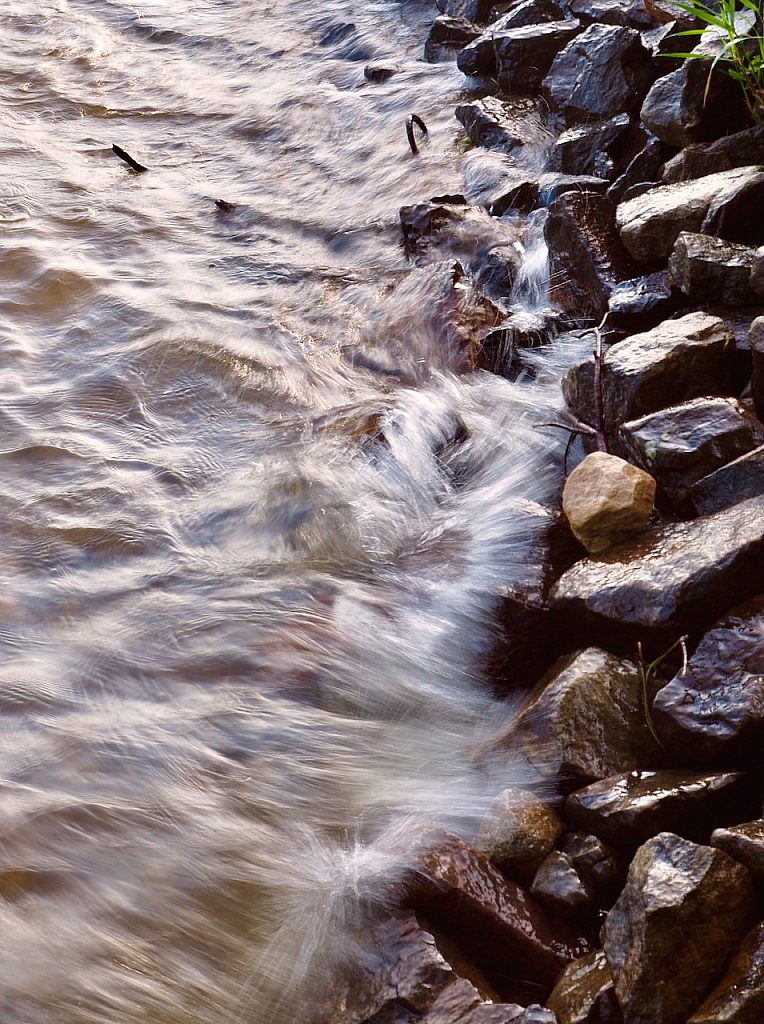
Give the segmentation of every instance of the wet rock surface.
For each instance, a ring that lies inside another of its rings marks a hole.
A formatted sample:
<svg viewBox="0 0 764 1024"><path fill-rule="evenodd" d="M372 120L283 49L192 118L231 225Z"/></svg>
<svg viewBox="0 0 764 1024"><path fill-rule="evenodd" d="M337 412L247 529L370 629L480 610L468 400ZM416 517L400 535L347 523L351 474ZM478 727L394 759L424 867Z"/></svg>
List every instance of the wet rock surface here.
<svg viewBox="0 0 764 1024"><path fill-rule="evenodd" d="M690 763L712 763L720 759L760 759L761 744L764 739L764 597L758 597L734 609L704 635L686 667L658 692L653 703L653 719L661 740Z"/></svg>
<svg viewBox="0 0 764 1024"><path fill-rule="evenodd" d="M560 1024L623 1024L623 1017L616 998L611 974L604 950L598 950L567 966L558 979L547 1004L556 1014Z"/></svg>
<svg viewBox="0 0 764 1024"><path fill-rule="evenodd" d="M525 95L538 90L555 57L567 42L580 32L583 27L575 19L556 22L502 29L500 22L463 49L457 59L457 66L466 75L497 75L500 87L507 92L517 92Z"/></svg>
<svg viewBox="0 0 764 1024"><path fill-rule="evenodd" d="M566 855L559 851L553 851L543 861L537 871L530 889L531 893L552 911L569 918L584 918L595 909L594 894Z"/></svg>
<svg viewBox="0 0 764 1024"><path fill-rule="evenodd" d="M562 659L541 683L515 724L515 733L532 764L544 775L568 775L578 780L601 779L626 770L655 764L661 752L650 734L644 714L639 669L632 661L620 658L596 648L589 648Z"/></svg>
<svg viewBox="0 0 764 1024"><path fill-rule="evenodd" d="M686 500L687 507L697 516L712 514L747 498L764 494L764 446L760 446L721 467L696 483L691 487Z"/></svg>
<svg viewBox="0 0 764 1024"><path fill-rule="evenodd" d="M717 829L711 834L710 845L722 850L734 859L745 866L751 873L752 877L760 883L764 881L764 819L756 820L724 828Z"/></svg>
<svg viewBox="0 0 764 1024"><path fill-rule="evenodd" d="M663 830L670 828L683 836L697 840L706 840L715 824L726 818L728 823L745 819L749 810L758 803L759 791L744 772L694 772L675 769L663 769L655 771L633 771L596 782L569 795L565 803L565 817L575 827L588 830L616 848L632 849Z"/></svg>
<svg viewBox="0 0 764 1024"><path fill-rule="evenodd" d="M709 143L698 143L687 146L664 164L662 178L665 183L679 182L729 170L733 168L754 164L764 164L764 122L755 126L721 138Z"/></svg>
<svg viewBox="0 0 764 1024"><path fill-rule="evenodd" d="M751 272L755 262L755 250L751 247L730 242L708 235L682 232L678 237L669 260L669 267L672 280L688 297L699 302L718 302L732 306L750 305L756 301L756 295L750 283Z"/></svg>
<svg viewBox="0 0 764 1024"><path fill-rule="evenodd" d="M607 918L602 930L603 945L624 1019L632 1024L683 1024L703 1000L736 945L752 923L753 889L748 871L720 851L690 842L666 831L645 843L638 851L631 864L625 888Z"/></svg>
<svg viewBox="0 0 764 1024"><path fill-rule="evenodd" d="M748 337L752 359L752 365L753 371L751 381L751 392L756 412L760 419L764 418L764 317L756 317L751 324Z"/></svg>
<svg viewBox="0 0 764 1024"><path fill-rule="evenodd" d="M571 473L566 480L562 498L563 509L574 535L590 554L598 554L644 529L652 513L656 487L654 478L649 474L615 456L600 451L589 454Z"/></svg>
<svg viewBox="0 0 764 1024"><path fill-rule="evenodd" d="M513 787L502 792L492 804L471 846L475 850L485 856L509 878L526 885L530 884L539 865L550 852L564 831L564 825L554 810L547 804L526 790Z"/></svg>
<svg viewBox="0 0 764 1024"><path fill-rule="evenodd" d="M464 18L445 15L441 15L434 20L424 47L424 56L426 61L432 63L455 56L457 52L482 34L482 29L478 26Z"/></svg>
<svg viewBox="0 0 764 1024"><path fill-rule="evenodd" d="M688 1024L717 1024L721 1022L733 1022L737 1024L758 1024L764 1017L764 923L760 923L747 934L732 955L730 963L723 977L690 1019Z"/></svg>
<svg viewBox="0 0 764 1024"><path fill-rule="evenodd" d="M551 137L545 123L544 108L538 100L527 98L500 99L496 97L486 97L456 107L455 116L463 125L471 142L488 149L496 149L503 152L516 154L526 146L536 150L551 142Z"/></svg>
<svg viewBox="0 0 764 1024"><path fill-rule="evenodd" d="M630 133L632 125L631 118L626 114L619 114L593 124L578 124L562 132L557 138L550 154L549 165L551 169L574 175L593 175L611 179L614 175L619 146Z"/></svg>

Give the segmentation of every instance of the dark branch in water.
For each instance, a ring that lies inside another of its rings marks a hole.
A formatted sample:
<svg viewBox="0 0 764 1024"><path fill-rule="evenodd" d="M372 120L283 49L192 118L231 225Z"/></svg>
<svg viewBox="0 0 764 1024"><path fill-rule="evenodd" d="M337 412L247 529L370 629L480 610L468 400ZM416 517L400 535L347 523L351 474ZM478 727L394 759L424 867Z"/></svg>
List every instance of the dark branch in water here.
<svg viewBox="0 0 764 1024"><path fill-rule="evenodd" d="M142 165L123 149L114 143L111 148L115 154L137 172L144 172L148 170L148 168Z"/></svg>
<svg viewBox="0 0 764 1024"><path fill-rule="evenodd" d="M428 134L428 130L423 120L417 114L410 114L407 120L406 127L408 141L413 155L418 155L419 151L414 136L414 124L418 126L423 136Z"/></svg>

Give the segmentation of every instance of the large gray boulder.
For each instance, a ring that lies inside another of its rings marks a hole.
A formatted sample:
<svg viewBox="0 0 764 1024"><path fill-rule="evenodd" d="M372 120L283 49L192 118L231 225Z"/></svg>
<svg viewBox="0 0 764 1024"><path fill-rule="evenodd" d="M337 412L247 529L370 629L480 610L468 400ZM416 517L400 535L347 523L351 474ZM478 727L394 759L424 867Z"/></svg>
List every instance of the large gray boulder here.
<svg viewBox="0 0 764 1024"><path fill-rule="evenodd" d="M636 262L661 264L667 260L680 233L684 231L716 235L731 241L755 244L764 236L764 166L748 166L705 176L699 179L662 186L620 204L616 213L616 223L624 244Z"/></svg>
<svg viewBox="0 0 764 1024"><path fill-rule="evenodd" d="M680 672L656 694L652 710L655 727L666 746L689 763L712 764L758 758L764 738L764 597L758 597L735 608L706 632L684 670Z"/></svg>
<svg viewBox="0 0 764 1024"><path fill-rule="evenodd" d="M626 1024L683 1024L707 995L730 954L752 923L754 894L748 871L719 850L697 845L666 831L642 845L632 862L624 890L607 917L601 934L616 993Z"/></svg>
<svg viewBox="0 0 764 1024"><path fill-rule="evenodd" d="M550 607L566 614L569 628L606 630L608 626L630 627L644 639L649 630L674 635L688 629L696 633L735 604L759 594L764 573L764 497L755 497L712 515L688 522L670 523L647 530L634 542L626 542L597 559L582 559L565 572L550 592Z"/></svg>
<svg viewBox="0 0 764 1024"><path fill-rule="evenodd" d="M611 117L638 108L653 79L652 62L638 32L631 28L610 25L592 24L582 33L570 42L554 59L543 84L543 90L553 108L562 111L568 123L587 119Z"/></svg>
<svg viewBox="0 0 764 1024"><path fill-rule="evenodd" d="M457 66L465 75L498 75L501 87L506 91L528 95L537 92L556 55L583 28L577 20L565 20L557 22L503 29L500 21L463 49L457 59Z"/></svg>
<svg viewBox="0 0 764 1024"><path fill-rule="evenodd" d="M603 778L628 770L653 766L660 758L660 749L650 733L645 716L640 673L636 664L597 648L588 648L561 659L539 684L515 722L514 734L531 762L545 776L569 775L580 782Z"/></svg>

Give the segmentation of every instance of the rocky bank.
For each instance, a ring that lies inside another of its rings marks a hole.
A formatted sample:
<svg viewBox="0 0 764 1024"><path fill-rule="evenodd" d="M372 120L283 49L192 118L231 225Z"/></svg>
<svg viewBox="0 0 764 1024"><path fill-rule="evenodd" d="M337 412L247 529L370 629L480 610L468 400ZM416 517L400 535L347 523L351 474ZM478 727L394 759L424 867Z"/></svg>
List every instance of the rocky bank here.
<svg viewBox="0 0 764 1024"><path fill-rule="evenodd" d="M450 304L465 371L481 368L516 379L531 373L526 352L563 330L591 334L593 356L572 368L564 380L560 420L592 455L572 473L549 535L547 591L533 600L507 595L502 612L508 632L526 630L534 639L523 659L497 657L496 684L510 690L529 683L522 709L493 747L518 746L560 795L554 806L518 789L502 792L471 844L436 829L419 839L396 895L398 910L371 932L372 963L362 978L337 985L326 1021L360 1024L701 1024L764 1021L764 219L764 123L753 123L736 84L717 67L704 103L706 80L719 42L707 34L698 42L704 59L676 59L673 33L693 26L692 16L665 0L488 0L445 0L424 48L427 61L455 60L465 75L465 98L455 111L465 144L501 153L502 178L477 196L431 197L401 211L402 242L413 263L447 263L458 300ZM529 324L511 307L523 215L545 210L552 302Z"/></svg>

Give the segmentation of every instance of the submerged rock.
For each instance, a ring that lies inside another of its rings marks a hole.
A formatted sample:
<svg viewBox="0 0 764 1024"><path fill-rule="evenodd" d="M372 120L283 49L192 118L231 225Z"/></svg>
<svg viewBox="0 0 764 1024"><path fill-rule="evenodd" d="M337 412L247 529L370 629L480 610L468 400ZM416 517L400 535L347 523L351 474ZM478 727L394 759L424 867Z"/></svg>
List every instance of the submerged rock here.
<svg viewBox="0 0 764 1024"><path fill-rule="evenodd" d="M755 497L710 516L684 523L671 523L645 531L638 539L616 547L597 560L583 559L565 572L552 590L549 598L552 608L569 615L569 628L585 628L588 623L602 627L613 625L638 627L631 632L644 640L651 630L676 636L682 631L697 632L731 606L760 592L764 563L764 498Z"/></svg>
<svg viewBox="0 0 764 1024"><path fill-rule="evenodd" d="M462 50L457 59L457 67L466 75L498 75L500 87L507 92L515 92L525 95L537 92L555 57L570 39L579 33L583 27L575 20L563 20L556 22L503 29L500 19L493 27Z"/></svg>
<svg viewBox="0 0 764 1024"><path fill-rule="evenodd" d="M566 45L554 59L543 84L543 90L553 108L561 111L569 123L590 118L604 118L630 111L640 105L654 77L649 53L645 50L639 33L631 28L612 25L593 24Z"/></svg>
<svg viewBox="0 0 764 1024"><path fill-rule="evenodd" d="M669 261L671 278L686 296L698 302L718 302L732 306L750 305L756 301L756 295L751 286L750 279L755 260L756 249L730 242L708 235L686 232L682 232L678 237Z"/></svg>
<svg viewBox="0 0 764 1024"><path fill-rule="evenodd" d="M652 512L656 486L655 481L650 474L613 455L598 451L590 454L570 473L563 491L562 506L574 535L591 555L602 553L613 545L644 529Z"/></svg>
<svg viewBox="0 0 764 1024"><path fill-rule="evenodd" d="M633 771L596 782L569 795L565 803L565 818L576 827L588 830L616 848L632 849L662 830L669 828L686 837L704 841L714 828L747 817L746 812L760 801L760 787L751 784L750 778L743 772L694 772L671 769L654 771Z"/></svg>
<svg viewBox="0 0 764 1024"><path fill-rule="evenodd" d="M758 758L764 736L764 597L759 597L737 607L712 627L703 637L683 672L679 673L657 693L653 705L653 715L655 726L666 746L691 763L715 764L720 760Z"/></svg>
<svg viewBox="0 0 764 1024"><path fill-rule="evenodd" d="M747 166L685 182L662 186L620 204L616 213L616 223L625 246L635 260L642 263L661 263L667 260L679 235L683 231L716 235L731 241L755 244L764 236L764 167Z"/></svg>
<svg viewBox="0 0 764 1024"><path fill-rule="evenodd" d="M546 1005L556 1013L559 1024L623 1024L623 1017L615 995L612 977L604 951L600 949L568 965L558 979Z"/></svg>
<svg viewBox="0 0 764 1024"><path fill-rule="evenodd" d="M526 790L513 787L504 791L494 800L471 846L486 857L508 877L526 885L530 883L540 863L551 852L565 827L554 809Z"/></svg>
<svg viewBox="0 0 764 1024"><path fill-rule="evenodd" d="M539 100L521 97L502 99L490 96L457 106L455 112L456 117L464 127L473 145L517 155L525 149L538 153L551 143L551 135L546 125L545 111Z"/></svg>
<svg viewBox="0 0 764 1024"><path fill-rule="evenodd" d="M665 183L680 182L753 164L764 164L764 121L753 127L721 138L709 143L697 143L685 147L675 156L666 162L663 168L662 177Z"/></svg>
<svg viewBox="0 0 764 1024"><path fill-rule="evenodd" d="M764 427L738 399L720 397L694 399L625 423L620 427L620 437L633 460L652 474L662 492L674 503L682 502L693 484L723 465L764 444Z"/></svg>
<svg viewBox="0 0 764 1024"><path fill-rule="evenodd" d="M617 997L628 1024L684 1024L706 995L734 948L751 924L753 893L749 872L720 851L696 844L664 831L640 847L630 867L626 886L607 918L601 934Z"/></svg>
<svg viewBox="0 0 764 1024"><path fill-rule="evenodd" d="M745 937L733 953L728 967L723 977L689 1020L687 1024L721 1024L727 1022L738 1024L759 1024L764 1018L764 922L755 926Z"/></svg>
<svg viewBox="0 0 764 1024"><path fill-rule="evenodd" d="M654 765L660 759L660 751L648 728L644 709L639 669L633 661L615 656L597 648L589 648L561 659L540 683L514 723L513 731L530 761L545 776L568 775L580 781L604 778L627 770Z"/></svg>

